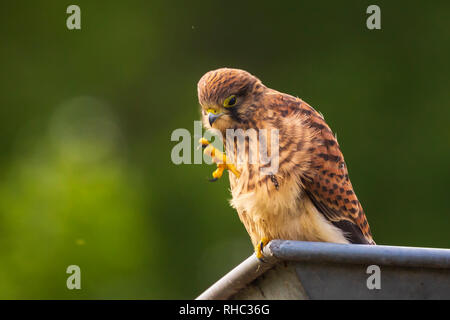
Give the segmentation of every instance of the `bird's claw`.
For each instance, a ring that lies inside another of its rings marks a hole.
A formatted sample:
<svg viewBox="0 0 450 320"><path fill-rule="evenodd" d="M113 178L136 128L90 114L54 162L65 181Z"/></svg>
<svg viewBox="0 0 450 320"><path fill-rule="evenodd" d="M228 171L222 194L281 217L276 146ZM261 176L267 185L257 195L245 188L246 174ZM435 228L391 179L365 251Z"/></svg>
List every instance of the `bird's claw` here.
<svg viewBox="0 0 450 320"><path fill-rule="evenodd" d="M202 148L205 149L210 143L207 139L202 137L201 139L200 137L199 143Z"/></svg>
<svg viewBox="0 0 450 320"><path fill-rule="evenodd" d="M263 251L264 247L268 244L269 240L267 237L263 237L260 241L255 247L255 254L259 261L264 262L264 258Z"/></svg>
<svg viewBox="0 0 450 320"><path fill-rule="evenodd" d="M217 169L212 173L213 178L209 180L212 182L218 181L217 180L222 177L224 170L228 169L239 178L240 173L233 164L227 162L226 155L211 145L209 141L204 138L200 138L199 142L201 146L204 150L204 153L212 157L213 161L217 164Z"/></svg>

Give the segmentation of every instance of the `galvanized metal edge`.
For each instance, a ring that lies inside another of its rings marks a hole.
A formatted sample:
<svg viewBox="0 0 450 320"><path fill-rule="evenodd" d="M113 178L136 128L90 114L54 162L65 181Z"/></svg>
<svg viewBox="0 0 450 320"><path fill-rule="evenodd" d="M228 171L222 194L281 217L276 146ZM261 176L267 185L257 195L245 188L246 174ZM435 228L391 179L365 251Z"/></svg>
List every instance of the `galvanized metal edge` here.
<svg viewBox="0 0 450 320"><path fill-rule="evenodd" d="M281 240L272 240L264 249L264 262L259 261L254 254L240 264L219 280L199 296L197 300L223 300L229 298L272 267L279 261L295 261L341 263L394 266L450 269L450 249L444 249L409 247L389 246L379 245L373 246L367 245L343 244Z"/></svg>
<svg viewBox="0 0 450 320"><path fill-rule="evenodd" d="M337 244L333 243L278 240L273 240L267 245L271 255L281 260L294 261L327 262L342 263L365 264L373 264L389 266L412 267L435 268L441 268L446 269L450 268L450 249L444 249L375 245Z"/></svg>
<svg viewBox="0 0 450 320"><path fill-rule="evenodd" d="M197 300L224 300L229 298L265 272L274 266L277 260L266 247L264 253L265 254L264 261L260 261L254 254L242 262L195 299Z"/></svg>

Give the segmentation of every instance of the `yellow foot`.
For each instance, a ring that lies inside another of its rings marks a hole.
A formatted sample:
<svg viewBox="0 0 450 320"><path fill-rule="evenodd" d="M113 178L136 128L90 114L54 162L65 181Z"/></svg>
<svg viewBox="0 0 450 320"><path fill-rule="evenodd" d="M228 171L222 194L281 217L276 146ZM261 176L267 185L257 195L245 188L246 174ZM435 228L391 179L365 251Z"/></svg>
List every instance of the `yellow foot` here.
<svg viewBox="0 0 450 320"><path fill-rule="evenodd" d="M205 147L204 153L212 157L213 162L217 163L217 169L212 173L213 178L209 181L216 181L223 175L223 171L227 169L234 173L238 179L240 177L240 173L233 164L227 163L227 159L225 154L220 151L212 146L208 140L204 138L200 138L199 142L204 149Z"/></svg>
<svg viewBox="0 0 450 320"><path fill-rule="evenodd" d="M220 178L222 177L223 173L226 168L226 165L222 164L219 164L218 163L217 168L212 174L213 178L209 180L212 181L216 181Z"/></svg>
<svg viewBox="0 0 450 320"><path fill-rule="evenodd" d="M255 252L256 256L259 260L263 261L263 248L268 244L269 240L267 237L265 237L260 240L260 241L255 247Z"/></svg>

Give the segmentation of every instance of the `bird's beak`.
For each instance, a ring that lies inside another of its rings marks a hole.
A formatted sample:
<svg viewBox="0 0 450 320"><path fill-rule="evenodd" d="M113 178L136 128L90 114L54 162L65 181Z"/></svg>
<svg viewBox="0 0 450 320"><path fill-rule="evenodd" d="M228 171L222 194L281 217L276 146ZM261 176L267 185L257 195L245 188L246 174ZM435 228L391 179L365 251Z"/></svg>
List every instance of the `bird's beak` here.
<svg viewBox="0 0 450 320"><path fill-rule="evenodd" d="M208 118L210 126L212 126L212 125L216 120L217 119L223 114L221 113L216 114L210 113L208 114Z"/></svg>

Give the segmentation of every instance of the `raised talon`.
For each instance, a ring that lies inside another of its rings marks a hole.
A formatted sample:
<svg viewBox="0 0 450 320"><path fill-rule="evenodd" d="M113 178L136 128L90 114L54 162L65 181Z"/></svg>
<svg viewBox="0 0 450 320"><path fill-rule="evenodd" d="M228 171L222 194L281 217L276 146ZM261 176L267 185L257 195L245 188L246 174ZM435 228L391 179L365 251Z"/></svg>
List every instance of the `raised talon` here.
<svg viewBox="0 0 450 320"><path fill-rule="evenodd" d="M206 148L210 143L208 140L202 137L199 141L200 144L202 148Z"/></svg>
<svg viewBox="0 0 450 320"><path fill-rule="evenodd" d="M227 159L225 154L220 151L212 146L208 140L204 138L200 138L199 142L204 149L204 153L212 157L213 162L217 163L217 169L212 173L213 178L209 181L216 181L222 176L225 169L229 170L239 178L240 177L240 173L234 165L230 163L227 163Z"/></svg>
<svg viewBox="0 0 450 320"><path fill-rule="evenodd" d="M214 181L222 177L224 170L226 169L226 165L222 164L218 164L217 167L217 168L212 174Z"/></svg>
<svg viewBox="0 0 450 320"><path fill-rule="evenodd" d="M255 252L256 256L260 261L264 261L263 258L263 248L268 244L269 240L267 237L263 237L260 241L255 247Z"/></svg>

